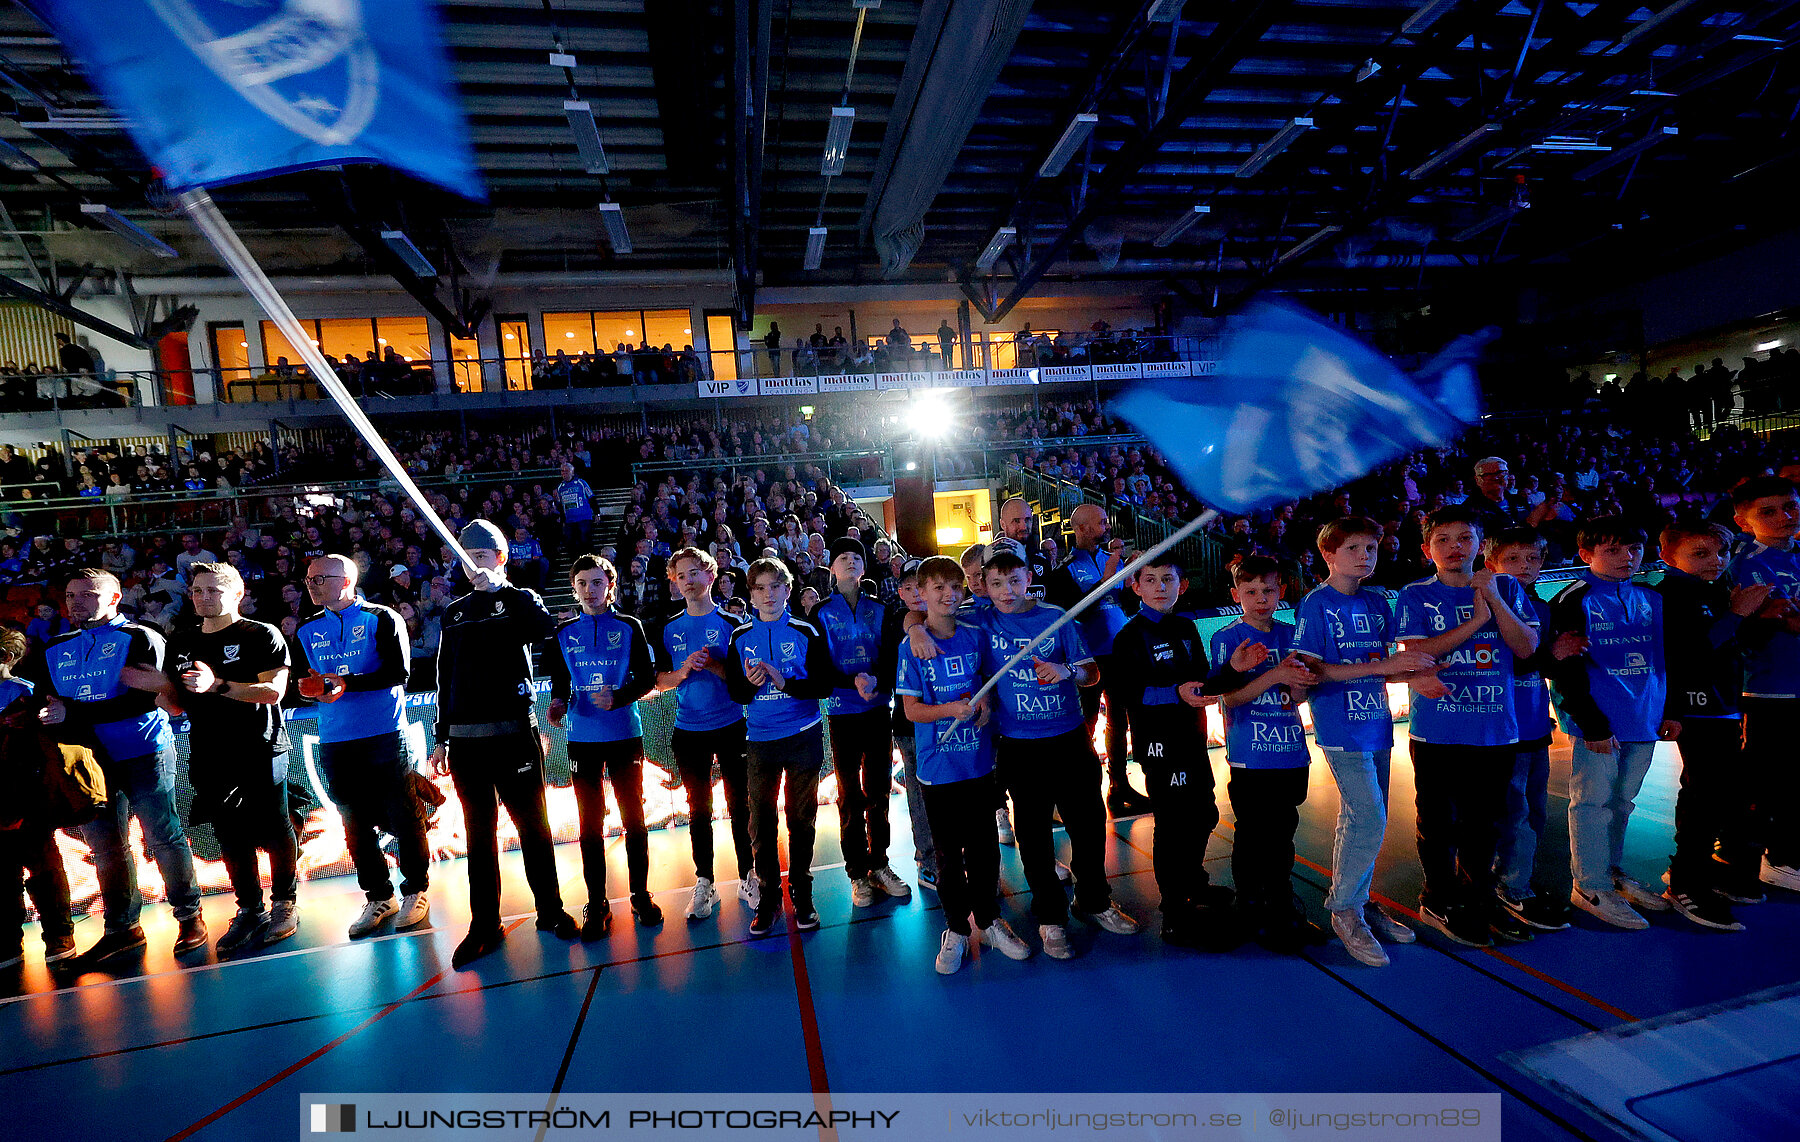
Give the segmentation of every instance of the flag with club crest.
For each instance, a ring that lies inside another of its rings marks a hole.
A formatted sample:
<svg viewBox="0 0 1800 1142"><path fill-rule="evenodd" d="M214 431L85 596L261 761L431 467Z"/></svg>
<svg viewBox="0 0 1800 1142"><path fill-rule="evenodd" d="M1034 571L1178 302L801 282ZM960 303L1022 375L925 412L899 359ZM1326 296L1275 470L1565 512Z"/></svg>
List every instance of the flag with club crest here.
<svg viewBox="0 0 1800 1142"><path fill-rule="evenodd" d="M1356 480L1379 465L1419 449L1445 446L1479 417L1479 395L1474 365L1487 333L1460 339L1411 377L1371 347L1302 309L1281 303L1257 302L1229 322L1217 374L1206 379L1144 382L1115 399L1114 410L1141 430L1193 492L1214 508L1241 513L1288 502Z"/></svg>
<svg viewBox="0 0 1800 1142"><path fill-rule="evenodd" d="M37 5L110 105L128 120L128 130L173 191L220 185L306 168L351 163L380 163L407 171L470 198L483 198L469 137L448 69L437 21L428 0L38 0Z"/></svg>

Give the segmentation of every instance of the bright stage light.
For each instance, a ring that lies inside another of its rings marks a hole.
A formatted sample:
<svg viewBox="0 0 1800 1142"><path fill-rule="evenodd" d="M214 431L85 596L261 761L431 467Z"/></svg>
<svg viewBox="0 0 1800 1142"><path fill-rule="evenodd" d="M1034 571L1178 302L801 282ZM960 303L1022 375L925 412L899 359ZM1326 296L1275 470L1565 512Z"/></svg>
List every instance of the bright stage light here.
<svg viewBox="0 0 1800 1142"><path fill-rule="evenodd" d="M919 437L926 439L939 439L952 428L953 414L941 394L931 390L916 392L908 411L910 426Z"/></svg>

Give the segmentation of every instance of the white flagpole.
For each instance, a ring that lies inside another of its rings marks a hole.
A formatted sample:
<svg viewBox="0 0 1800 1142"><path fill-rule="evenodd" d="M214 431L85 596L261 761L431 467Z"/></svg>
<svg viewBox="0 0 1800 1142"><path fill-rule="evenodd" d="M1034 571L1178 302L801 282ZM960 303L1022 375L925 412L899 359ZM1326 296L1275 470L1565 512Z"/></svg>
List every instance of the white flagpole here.
<svg viewBox="0 0 1800 1142"><path fill-rule="evenodd" d="M345 387L291 310L204 189L183 192L177 201L256 301L305 361L323 389L327 392L380 461L459 558L467 572L472 574L477 568L454 534L436 512Z"/></svg>
<svg viewBox="0 0 1800 1142"><path fill-rule="evenodd" d="M1216 509L1208 508L1168 537L1119 569L1058 618L1029 645L1019 650L969 698L971 707L993 689L1001 677L1032 654L1034 648L1097 601L1141 566L1172 548L1177 543L1204 527L1220 514ZM963 721L958 719L940 735L940 741L946 739Z"/></svg>

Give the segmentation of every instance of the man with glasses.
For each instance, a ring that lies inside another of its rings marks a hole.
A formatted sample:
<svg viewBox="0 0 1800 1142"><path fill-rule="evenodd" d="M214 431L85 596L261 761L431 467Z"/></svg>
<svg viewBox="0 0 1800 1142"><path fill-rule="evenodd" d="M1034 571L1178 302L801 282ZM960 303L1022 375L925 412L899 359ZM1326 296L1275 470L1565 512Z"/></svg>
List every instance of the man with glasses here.
<svg viewBox="0 0 1800 1142"><path fill-rule="evenodd" d="M318 703L319 763L327 792L343 819L347 845L368 903L348 929L351 939L369 935L392 916L397 930L423 924L430 914L426 893L430 858L423 819L410 783L413 765L403 730L404 688L410 666L410 643L402 620L394 610L369 602L357 593L357 565L341 555L324 555L310 562L306 583L312 601L325 609L299 626L296 636L311 673L299 681L300 696ZM392 880L376 833L377 825L397 838L403 898L396 907Z"/></svg>
<svg viewBox="0 0 1800 1142"><path fill-rule="evenodd" d="M1514 527L1538 527L1553 511L1554 504L1543 503L1534 508L1508 494L1512 488L1512 476L1507 462L1498 456L1488 456L1477 461L1474 466L1476 491L1464 503L1476 516L1484 535L1490 535Z"/></svg>

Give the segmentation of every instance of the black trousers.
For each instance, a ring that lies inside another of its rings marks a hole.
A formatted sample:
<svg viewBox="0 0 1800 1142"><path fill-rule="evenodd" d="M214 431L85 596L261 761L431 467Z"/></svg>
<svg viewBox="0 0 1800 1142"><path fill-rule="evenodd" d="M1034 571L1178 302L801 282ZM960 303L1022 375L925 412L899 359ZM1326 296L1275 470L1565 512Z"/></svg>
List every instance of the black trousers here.
<svg viewBox="0 0 1800 1142"><path fill-rule="evenodd" d="M556 916L563 910L546 807L541 742L535 729L499 736L449 739L450 772L464 811L472 930L493 929L500 926L500 878L498 840L498 807L503 804L517 831L527 879L539 915Z"/></svg>
<svg viewBox="0 0 1800 1142"><path fill-rule="evenodd" d="M945 784L920 786L937 858L938 893L948 928L964 936L971 934L970 914L976 927L986 928L999 917L999 904L994 892L998 879L1000 857L992 805L995 776L991 775Z"/></svg>
<svg viewBox="0 0 1800 1142"><path fill-rule="evenodd" d="M716 759L721 774L739 876L748 877L754 868L749 826L750 816L747 789L746 724L742 719L727 726L707 731L675 729L672 734L672 749L690 808L690 840L697 876L714 880L713 796L712 769Z"/></svg>
<svg viewBox="0 0 1800 1142"><path fill-rule="evenodd" d="M1309 768L1305 766L1277 769L1231 768L1227 789L1235 820L1232 871L1239 905L1248 908L1288 905L1292 898L1291 876L1295 853L1294 838L1299 823L1298 809L1307 796Z"/></svg>
<svg viewBox="0 0 1800 1142"><path fill-rule="evenodd" d="M327 794L337 808L345 828L348 847L357 872L359 885L371 902L393 898L393 881L379 843L377 828L384 829L396 839L402 894L424 893L428 888L430 859L425 820L409 781L412 762L401 730L337 743L321 743L319 759Z"/></svg>
<svg viewBox="0 0 1800 1142"><path fill-rule="evenodd" d="M889 794L892 786L892 755L891 710L881 709L855 714L829 716L834 770L837 776L841 847L845 857L847 875L853 880L864 877L887 865L887 851L891 837L888 815Z"/></svg>
<svg viewBox="0 0 1800 1142"><path fill-rule="evenodd" d="M1214 778L1205 747L1197 732L1185 743L1164 740L1153 744L1161 747L1162 757L1140 758L1154 819L1152 862L1164 914L1195 906L1202 890L1210 883L1204 861L1208 842L1219 821Z"/></svg>
<svg viewBox="0 0 1800 1142"><path fill-rule="evenodd" d="M73 936L69 887L62 855L56 841L56 830L43 823L26 820L18 829L0 831L0 951L20 949L25 918L21 892L28 892L38 914L45 943Z"/></svg>
<svg viewBox="0 0 1800 1142"><path fill-rule="evenodd" d="M786 784L785 816L788 829L790 888L797 901L810 899L812 878L810 867L815 842L819 772L823 762L823 731L818 724L796 734L773 741L748 741L748 794L751 807L750 835L765 908L779 899L780 865L777 806L785 776Z"/></svg>
<svg viewBox="0 0 1800 1142"><path fill-rule="evenodd" d="M196 782L196 803L204 798L215 806L212 823L239 910L261 913L264 903L257 851L267 851L270 859L270 897L275 901L292 903L296 900L298 849L285 778L245 784L242 803L235 808L207 795ZM285 774L287 763L277 758L270 771ZM190 775L196 773L190 759Z"/></svg>
<svg viewBox="0 0 1800 1142"><path fill-rule="evenodd" d="M1800 699L1744 699L1744 763L1751 801L1750 830L1737 854L1728 857L1734 867L1749 858L1749 849L1760 855L1765 852L1771 864L1792 868L1800 865L1800 768L1794 761L1795 736L1800 730Z"/></svg>
<svg viewBox="0 0 1800 1142"><path fill-rule="evenodd" d="M1068 917L1068 897L1056 873L1052 814L1059 811L1071 845L1071 867L1076 883L1076 902L1082 911L1092 914L1106 911L1112 903L1105 871L1106 814L1099 787L1099 762L1085 727L1048 738L1028 739L996 738L998 771L1013 799L1015 837L1032 898L1031 913L1040 925L1064 925Z"/></svg>
<svg viewBox="0 0 1800 1142"><path fill-rule="evenodd" d="M629 889L633 899L648 896L648 840L642 792L643 744L641 737L611 742L593 743L568 742L568 750L573 786L576 793L584 876L590 908L597 912L606 906L606 831L605 782L610 782L623 825Z"/></svg>
<svg viewBox="0 0 1800 1142"><path fill-rule="evenodd" d="M1744 724L1739 718L1684 718L1677 744L1683 764L1675 812L1674 852L1669 869L1672 884L1689 892L1719 886L1718 864L1712 859L1715 848L1753 881L1760 875L1760 854L1747 851L1749 838L1756 834L1752 795L1743 748Z"/></svg>
<svg viewBox="0 0 1800 1142"><path fill-rule="evenodd" d="M1098 685L1080 688L1080 695L1085 725L1090 741L1097 723L1101 701L1104 696L1108 722L1105 740L1106 770L1111 787L1116 791L1127 788L1127 764L1130 759L1128 747L1129 709L1125 696L1116 689L1116 683L1111 668L1111 654L1094 656L1102 676Z"/></svg>
<svg viewBox="0 0 1800 1142"><path fill-rule="evenodd" d="M1423 873L1423 900L1437 911L1460 904L1485 908L1493 902L1497 880L1493 866L1506 813L1506 797L1517 755L1517 745L1475 746L1428 743L1414 739L1410 743L1416 798L1416 841Z"/></svg>

